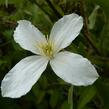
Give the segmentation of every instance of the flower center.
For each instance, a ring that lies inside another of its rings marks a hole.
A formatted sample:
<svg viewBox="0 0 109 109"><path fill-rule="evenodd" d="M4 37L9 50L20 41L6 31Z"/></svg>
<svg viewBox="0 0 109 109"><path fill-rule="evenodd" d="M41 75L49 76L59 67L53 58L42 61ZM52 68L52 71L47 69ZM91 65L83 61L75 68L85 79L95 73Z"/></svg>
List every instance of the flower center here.
<svg viewBox="0 0 109 109"><path fill-rule="evenodd" d="M53 47L52 43L48 42L48 43L41 45L41 47L43 54L49 58L49 59L53 58L53 52L54 54L53 49Z"/></svg>

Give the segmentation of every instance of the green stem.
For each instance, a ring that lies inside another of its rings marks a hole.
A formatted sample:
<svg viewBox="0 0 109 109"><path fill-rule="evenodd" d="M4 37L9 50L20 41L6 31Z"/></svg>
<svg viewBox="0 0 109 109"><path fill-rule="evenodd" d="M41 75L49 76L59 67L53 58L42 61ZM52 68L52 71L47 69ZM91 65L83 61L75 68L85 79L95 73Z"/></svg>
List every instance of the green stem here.
<svg viewBox="0 0 109 109"><path fill-rule="evenodd" d="M68 98L68 102L70 105L70 109L73 109L73 86L71 85L70 89L69 87Z"/></svg>

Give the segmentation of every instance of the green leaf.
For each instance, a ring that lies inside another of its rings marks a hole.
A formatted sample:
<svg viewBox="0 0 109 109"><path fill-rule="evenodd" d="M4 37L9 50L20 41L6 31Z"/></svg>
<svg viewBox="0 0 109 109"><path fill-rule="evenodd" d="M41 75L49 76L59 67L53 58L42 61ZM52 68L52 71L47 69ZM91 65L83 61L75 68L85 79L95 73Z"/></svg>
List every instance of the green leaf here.
<svg viewBox="0 0 109 109"><path fill-rule="evenodd" d="M5 0L5 5L7 9L8 7L8 0Z"/></svg>
<svg viewBox="0 0 109 109"><path fill-rule="evenodd" d="M32 92L34 95L36 105L37 104L41 103L43 100L45 96L46 92L43 90L39 89L38 84L32 88Z"/></svg>
<svg viewBox="0 0 109 109"><path fill-rule="evenodd" d="M57 105L59 97L60 94L58 90L53 90L50 98L50 104L52 108L55 108L56 104Z"/></svg>
<svg viewBox="0 0 109 109"><path fill-rule="evenodd" d="M78 104L78 109L83 109L87 103L89 103L95 95L96 93L95 87L93 86L89 86L84 88L81 90L81 93L80 98Z"/></svg>
<svg viewBox="0 0 109 109"><path fill-rule="evenodd" d="M109 16L109 0L90 0L93 2L99 5L104 9L107 16Z"/></svg>
<svg viewBox="0 0 109 109"><path fill-rule="evenodd" d="M103 55L107 56L106 55L108 56L109 54L109 20L105 25L102 31L101 36L100 45Z"/></svg>
<svg viewBox="0 0 109 109"><path fill-rule="evenodd" d="M101 101L101 105L102 104L104 108L102 109L109 109L109 79L105 78L100 78L98 82L97 80L96 87L98 96Z"/></svg>
<svg viewBox="0 0 109 109"><path fill-rule="evenodd" d="M70 106L67 101L64 101L62 105L61 104L61 108L58 109L70 109Z"/></svg>
<svg viewBox="0 0 109 109"><path fill-rule="evenodd" d="M88 24L89 28L89 29L93 29L96 21L96 20L98 9L101 7L98 5L97 4L89 17L89 26Z"/></svg>

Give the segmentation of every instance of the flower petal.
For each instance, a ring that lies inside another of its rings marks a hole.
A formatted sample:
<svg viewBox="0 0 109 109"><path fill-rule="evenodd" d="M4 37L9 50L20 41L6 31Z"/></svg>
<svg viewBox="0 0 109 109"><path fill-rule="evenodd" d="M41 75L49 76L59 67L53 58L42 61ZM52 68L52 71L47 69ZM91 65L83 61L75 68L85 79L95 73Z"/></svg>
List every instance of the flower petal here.
<svg viewBox="0 0 109 109"><path fill-rule="evenodd" d="M58 51L66 47L70 44L71 44L72 41L77 37L80 32L81 28L82 30L83 23L83 19L82 17L78 15L73 13L74 14L66 15L55 23L51 31L50 38L51 41L54 42L54 46L56 46L56 51Z"/></svg>
<svg viewBox="0 0 109 109"><path fill-rule="evenodd" d="M5 97L16 98L20 97L30 91L32 87L36 82L38 80L42 73L45 69L47 65L48 61L47 62L46 58L39 56L29 56L31 57L27 57L23 59L12 68L6 75L2 81L1 86L2 96Z"/></svg>
<svg viewBox="0 0 109 109"><path fill-rule="evenodd" d="M74 53L66 52L62 52L58 53L56 57L52 60L50 62L52 68L57 75L61 78L67 82L72 84L73 85L81 86L82 85L84 86L92 84L99 76L96 71L96 70L92 64L85 58L84 58L80 55Z"/></svg>
<svg viewBox="0 0 109 109"><path fill-rule="evenodd" d="M18 43L19 43L21 47L32 52L36 54L40 54L40 52L38 48L38 45L36 45L42 42L46 42L46 40L44 36L36 27L31 24L32 23L26 20L21 20L19 21L18 22L18 26L17 26L15 31L14 32L14 40Z"/></svg>

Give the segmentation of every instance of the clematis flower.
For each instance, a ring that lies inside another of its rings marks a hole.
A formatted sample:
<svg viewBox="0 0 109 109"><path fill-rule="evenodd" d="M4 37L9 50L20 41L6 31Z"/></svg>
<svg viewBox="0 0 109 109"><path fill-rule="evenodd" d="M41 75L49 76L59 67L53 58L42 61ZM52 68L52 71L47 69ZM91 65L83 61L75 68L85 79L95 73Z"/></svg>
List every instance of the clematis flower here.
<svg viewBox="0 0 109 109"><path fill-rule="evenodd" d="M67 51L63 51L63 49L71 44L72 42L78 35L83 26L83 18L77 14L73 13L74 14L66 15L57 21L54 25L51 31L49 39L46 39L44 35L35 27L28 21L26 20L22 20L18 21L18 26L17 26L15 31L14 32L14 40L23 48L30 51L37 55L30 56L23 59L12 68L6 75L2 81L1 86L2 96L5 97L17 98L20 97L30 91L32 87L38 80L46 68L48 63L50 63L51 67L56 75L58 76L66 82L70 83L70 84L78 86L82 86L91 85L99 76L96 71L96 70L89 60L85 58L78 54L72 53Z"/></svg>

